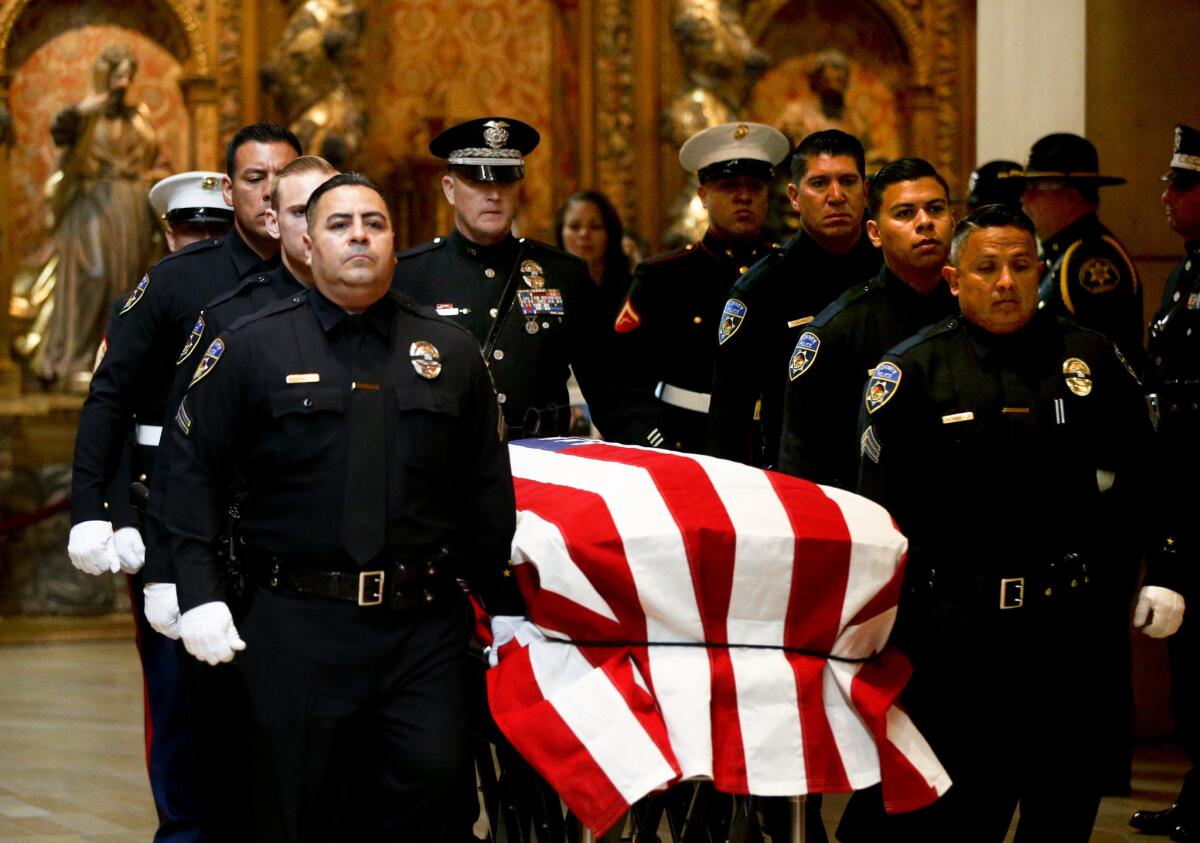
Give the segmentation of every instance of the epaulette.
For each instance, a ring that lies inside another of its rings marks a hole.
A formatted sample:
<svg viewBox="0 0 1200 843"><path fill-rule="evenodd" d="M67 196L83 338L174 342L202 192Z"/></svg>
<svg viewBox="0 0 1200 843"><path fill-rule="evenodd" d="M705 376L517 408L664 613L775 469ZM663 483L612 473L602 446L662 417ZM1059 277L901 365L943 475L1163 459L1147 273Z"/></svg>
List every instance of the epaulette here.
<svg viewBox="0 0 1200 843"><path fill-rule="evenodd" d="M205 310L210 310L226 302L239 297L253 288L267 283L266 274L256 273L245 278L235 287L222 293L215 297L206 305Z"/></svg>
<svg viewBox="0 0 1200 843"><path fill-rule="evenodd" d="M912 349L938 336L957 330L961 324L961 318L958 314L946 318L923 328L916 334L904 340L885 353L895 356L900 356Z"/></svg>
<svg viewBox="0 0 1200 843"><path fill-rule="evenodd" d="M151 268L154 268L167 262L189 255L212 250L220 247L224 241L224 236L210 239L198 241L190 244L177 251L168 254L159 259Z"/></svg>
<svg viewBox="0 0 1200 843"><path fill-rule="evenodd" d="M869 296L873 292L882 288L874 283L875 278L866 282L858 284L842 293L832 302L825 307L813 320L810 324L810 328L824 327L838 315L854 304Z"/></svg>
<svg viewBox="0 0 1200 843"><path fill-rule="evenodd" d="M397 260L417 255L440 248L445 242L445 237L434 237L434 239L402 251L395 254Z"/></svg>
<svg viewBox="0 0 1200 843"><path fill-rule="evenodd" d="M732 286L731 295L738 293L744 293L754 288L766 276L768 272L780 263L787 254L790 244L786 244L781 247L773 243L770 251L749 267L747 271L739 276Z"/></svg>
<svg viewBox="0 0 1200 843"><path fill-rule="evenodd" d="M272 303L258 311L239 318L226 328L222 329L225 332L232 332L257 321L290 311L304 304L306 297L304 292L298 292L290 296Z"/></svg>
<svg viewBox="0 0 1200 843"><path fill-rule="evenodd" d="M477 345L477 341L472 333L464 325L437 314L435 306L421 304L404 293L393 288L389 292L389 296L403 309L419 317L432 320L461 332L472 343Z"/></svg>
<svg viewBox="0 0 1200 843"><path fill-rule="evenodd" d="M691 254L698 248L699 243L691 243L672 250L648 257L642 262L641 266L654 267Z"/></svg>

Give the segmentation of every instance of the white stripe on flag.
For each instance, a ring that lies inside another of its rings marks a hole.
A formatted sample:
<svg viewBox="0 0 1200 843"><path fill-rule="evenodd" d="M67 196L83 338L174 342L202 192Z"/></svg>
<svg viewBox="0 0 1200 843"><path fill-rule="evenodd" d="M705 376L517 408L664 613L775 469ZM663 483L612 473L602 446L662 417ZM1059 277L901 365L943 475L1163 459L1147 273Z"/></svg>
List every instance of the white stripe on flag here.
<svg viewBox="0 0 1200 843"><path fill-rule="evenodd" d="M532 562L537 570L540 588L567 598L585 608L616 622L617 616L570 556L559 528L531 511L518 511L512 547L512 561L514 565Z"/></svg>
<svg viewBox="0 0 1200 843"><path fill-rule="evenodd" d="M924 737L920 733L906 714L898 706L894 705L887 710L887 738L940 796L945 793L952 783L948 774L937 759Z"/></svg>

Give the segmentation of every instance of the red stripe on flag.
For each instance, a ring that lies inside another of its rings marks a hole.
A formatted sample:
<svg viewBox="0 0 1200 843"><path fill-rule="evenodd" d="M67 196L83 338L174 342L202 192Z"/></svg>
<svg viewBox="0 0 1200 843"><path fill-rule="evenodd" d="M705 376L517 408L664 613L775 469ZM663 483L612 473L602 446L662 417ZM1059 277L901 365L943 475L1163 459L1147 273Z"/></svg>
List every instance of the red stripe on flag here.
<svg viewBox="0 0 1200 843"><path fill-rule="evenodd" d="M790 647L805 648L824 653L832 652L839 631L849 569L851 538L840 508L812 483L772 472L766 473L787 514L795 539L790 598L785 623L784 645ZM788 658L795 674L807 780L812 791L846 791L850 786L825 709L822 679L827 661L791 653Z"/></svg>

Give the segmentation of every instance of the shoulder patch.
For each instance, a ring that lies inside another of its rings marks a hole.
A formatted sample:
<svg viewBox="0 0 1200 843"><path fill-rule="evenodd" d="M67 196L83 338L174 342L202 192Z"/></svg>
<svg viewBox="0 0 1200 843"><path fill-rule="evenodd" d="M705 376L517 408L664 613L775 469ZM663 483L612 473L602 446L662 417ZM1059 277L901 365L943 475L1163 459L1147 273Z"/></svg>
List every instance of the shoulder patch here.
<svg viewBox="0 0 1200 843"><path fill-rule="evenodd" d="M718 340L719 344L723 344L737 332L748 311L747 306L741 301L737 299L729 299L725 306L720 323Z"/></svg>
<svg viewBox="0 0 1200 843"><path fill-rule="evenodd" d="M432 240L409 248L400 252L396 253L395 258L402 259L414 256L440 248L446 242L446 238L442 237L437 237Z"/></svg>
<svg viewBox="0 0 1200 843"><path fill-rule="evenodd" d="M880 460L881 451L881 447L872 426L868 426L860 438L860 452L861 456L865 457L878 464Z"/></svg>
<svg viewBox="0 0 1200 843"><path fill-rule="evenodd" d="M224 341L220 338L216 338L210 345L198 365L189 384L189 389L206 376L213 370L226 349Z"/></svg>
<svg viewBox="0 0 1200 843"><path fill-rule="evenodd" d="M177 366L182 364L186 361L197 345L204 334L205 328L205 322L203 312L202 312L192 330L181 352L176 364Z"/></svg>
<svg viewBox="0 0 1200 843"><path fill-rule="evenodd" d="M1121 275L1115 263L1104 256L1096 256L1088 259L1081 264L1077 274L1079 285L1086 291L1093 294L1107 293L1116 289L1120 281Z"/></svg>
<svg viewBox="0 0 1200 843"><path fill-rule="evenodd" d="M820 338L812 332L803 332L796 345L788 367L789 380L793 381L806 372L814 363L820 348Z"/></svg>
<svg viewBox="0 0 1200 843"><path fill-rule="evenodd" d="M898 365L890 361L884 361L877 365L873 370L864 395L865 404L868 413L872 414L886 404L896 394L902 376L902 372Z"/></svg>
<svg viewBox="0 0 1200 843"><path fill-rule="evenodd" d="M148 274L145 274L138 284L130 293L118 315L122 316L131 310L143 297L149 284L149 279Z"/></svg>

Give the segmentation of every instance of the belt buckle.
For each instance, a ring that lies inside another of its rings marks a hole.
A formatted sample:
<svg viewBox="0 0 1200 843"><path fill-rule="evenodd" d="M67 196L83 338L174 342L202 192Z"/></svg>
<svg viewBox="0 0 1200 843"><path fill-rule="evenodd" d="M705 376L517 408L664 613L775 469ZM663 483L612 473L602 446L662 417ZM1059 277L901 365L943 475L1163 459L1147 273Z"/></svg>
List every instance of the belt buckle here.
<svg viewBox="0 0 1200 843"><path fill-rule="evenodd" d="M1000 582L999 609L1004 610L1013 609L1022 607L1024 603L1024 594L1025 582L1024 577L1015 577L1013 578L1002 578Z"/></svg>
<svg viewBox="0 0 1200 843"><path fill-rule="evenodd" d="M383 588L385 576L385 571L380 570L376 571L364 571L359 573L358 606L374 606L383 604Z"/></svg>

